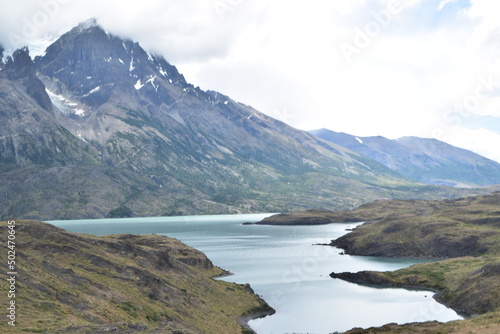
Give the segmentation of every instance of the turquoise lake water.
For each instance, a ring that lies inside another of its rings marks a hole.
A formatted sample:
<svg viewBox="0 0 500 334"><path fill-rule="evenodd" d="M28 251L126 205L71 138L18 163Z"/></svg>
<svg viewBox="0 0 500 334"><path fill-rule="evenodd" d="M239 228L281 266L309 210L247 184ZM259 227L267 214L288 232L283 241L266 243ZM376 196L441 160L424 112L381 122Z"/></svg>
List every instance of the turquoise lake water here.
<svg viewBox="0 0 500 334"><path fill-rule="evenodd" d="M366 287L330 278L330 272L355 272L363 270L374 270L383 271L394 270L409 266L420 261L405 259L391 259L357 256L341 255L341 249L316 244L328 243L346 233L346 229L355 227L361 223L346 223L312 226L282 226L242 225L242 223L259 221L271 214L249 214L244 215L195 216L62 221L49 222L68 231L96 235L131 233L136 234L160 234L175 238L205 253L216 265L235 274L222 279L238 283L247 283L278 312L274 315L250 321L249 325L259 334L304 333L328 333L347 330L354 327L364 327L379 326L390 322L403 323L418 321L437 320L442 322L461 319L454 311L436 302L432 297L432 292L401 289Z"/></svg>

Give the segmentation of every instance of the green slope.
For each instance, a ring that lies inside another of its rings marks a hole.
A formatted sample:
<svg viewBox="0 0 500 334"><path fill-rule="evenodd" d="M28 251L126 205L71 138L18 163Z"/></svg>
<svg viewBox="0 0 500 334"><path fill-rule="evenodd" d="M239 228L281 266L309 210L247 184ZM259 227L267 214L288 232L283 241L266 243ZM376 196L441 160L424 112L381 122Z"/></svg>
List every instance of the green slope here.
<svg viewBox="0 0 500 334"><path fill-rule="evenodd" d="M173 239L155 235L138 236L130 235L120 235L100 237L69 233L48 224L34 221L17 221L15 227L15 242L17 271L15 300L17 307L16 327L7 327L6 321L1 324L2 331L8 329L8 333L52 333L56 332L89 333L112 331L122 332L181 333L240 333L244 330L237 321L243 314L270 311L269 307L253 293L249 286L228 283L211 278L226 273L215 266L201 253ZM1 222L1 240L7 240L7 222ZM1 271L0 279L5 282L7 272Z"/></svg>

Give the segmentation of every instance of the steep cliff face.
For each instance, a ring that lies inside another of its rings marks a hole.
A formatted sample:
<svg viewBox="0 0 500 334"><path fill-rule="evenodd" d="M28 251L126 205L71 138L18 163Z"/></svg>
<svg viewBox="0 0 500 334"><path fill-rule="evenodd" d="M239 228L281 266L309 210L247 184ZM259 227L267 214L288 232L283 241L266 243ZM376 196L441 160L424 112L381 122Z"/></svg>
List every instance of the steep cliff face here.
<svg viewBox="0 0 500 334"><path fill-rule="evenodd" d="M83 147L69 131L57 123L53 106L51 101L45 90L44 84L37 77L34 64L31 59L27 49L22 49L15 52L13 56L8 58L7 62L0 72L0 121L2 125L0 129L0 161L3 167L9 169L15 166L22 167L30 165L55 165L59 166L95 160L90 147Z"/></svg>
<svg viewBox="0 0 500 334"><path fill-rule="evenodd" d="M15 52L12 57L9 57L0 75L12 81L16 81L24 87L28 95L43 109L48 111L52 110L52 104L50 99L45 90L45 87L36 74L34 63L29 55L29 51L26 47Z"/></svg>
<svg viewBox="0 0 500 334"><path fill-rule="evenodd" d="M2 45L0 45L0 71L3 68L4 64L3 59L4 49Z"/></svg>

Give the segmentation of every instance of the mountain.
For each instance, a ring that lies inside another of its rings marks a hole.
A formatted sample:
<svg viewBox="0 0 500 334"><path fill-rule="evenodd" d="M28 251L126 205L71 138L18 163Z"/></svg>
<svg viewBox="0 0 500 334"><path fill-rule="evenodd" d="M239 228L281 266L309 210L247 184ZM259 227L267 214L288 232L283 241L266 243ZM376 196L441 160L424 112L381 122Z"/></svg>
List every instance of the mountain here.
<svg viewBox="0 0 500 334"><path fill-rule="evenodd" d="M253 212L272 212L303 208L347 208L379 198L438 198L464 195L461 191L417 184L379 163L341 146L321 140L306 132L298 130L214 91L204 91L188 83L179 71L161 56L148 53L137 43L108 33L92 19L70 30L47 48L45 54L32 61L26 48L16 51L0 71L0 195L0 217L17 217L48 220L56 219Z"/></svg>
<svg viewBox="0 0 500 334"><path fill-rule="evenodd" d="M413 137L405 137L393 140L382 137L358 137L344 133L340 133L324 129L310 131L310 133L327 141L343 146L381 163L387 167L404 175L421 182L437 185L445 185L459 187L470 187L500 184L500 164L470 151L455 147L438 140Z"/></svg>
<svg viewBox="0 0 500 334"><path fill-rule="evenodd" d="M15 230L22 238L16 239L16 248L23 251L19 258L15 285L19 292L14 295L17 309L16 326L9 326L8 333L100 333L108 332L125 333L240 333L245 332L239 323L242 316L272 313L272 309L255 294L249 286L219 281L212 277L228 273L214 265L204 254L174 239L156 235L119 235L99 237L70 233L48 224L34 221L15 221ZM3 228L0 234L3 240L7 240L7 229ZM4 281L12 277L2 271L0 278ZM8 222L1 222L6 227Z"/></svg>
<svg viewBox="0 0 500 334"><path fill-rule="evenodd" d="M4 65L3 60L4 49L2 45L0 45L0 70L2 69L3 65Z"/></svg>

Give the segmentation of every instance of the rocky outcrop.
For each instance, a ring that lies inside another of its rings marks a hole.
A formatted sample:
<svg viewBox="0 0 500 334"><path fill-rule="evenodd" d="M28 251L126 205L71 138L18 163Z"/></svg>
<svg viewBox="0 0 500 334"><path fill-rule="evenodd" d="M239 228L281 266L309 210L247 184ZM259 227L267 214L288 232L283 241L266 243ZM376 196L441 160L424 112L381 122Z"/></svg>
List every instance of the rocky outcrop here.
<svg viewBox="0 0 500 334"><path fill-rule="evenodd" d="M344 280L353 283L368 285L387 286L394 286L394 284L389 280L378 273L374 272L367 271L355 272L357 273L346 272L338 273L332 272L330 275L331 278L336 278Z"/></svg>
<svg viewBox="0 0 500 334"><path fill-rule="evenodd" d="M3 68L4 64L3 60L4 48L3 49L2 45L0 45L0 71Z"/></svg>
<svg viewBox="0 0 500 334"><path fill-rule="evenodd" d="M341 211L337 212L326 210L306 210L304 211L300 211L276 214L265 218L259 222L253 223L248 223L246 224L267 225L319 225L343 222L356 222L361 220L353 216L352 212L346 211Z"/></svg>
<svg viewBox="0 0 500 334"><path fill-rule="evenodd" d="M34 63L29 55L29 50L26 48L22 48L14 52L13 56L8 58L7 62L0 72L0 77L4 77L14 82L20 82L25 88L28 95L43 109L49 111L53 108L52 103L45 89L45 86L39 78L37 77Z"/></svg>

